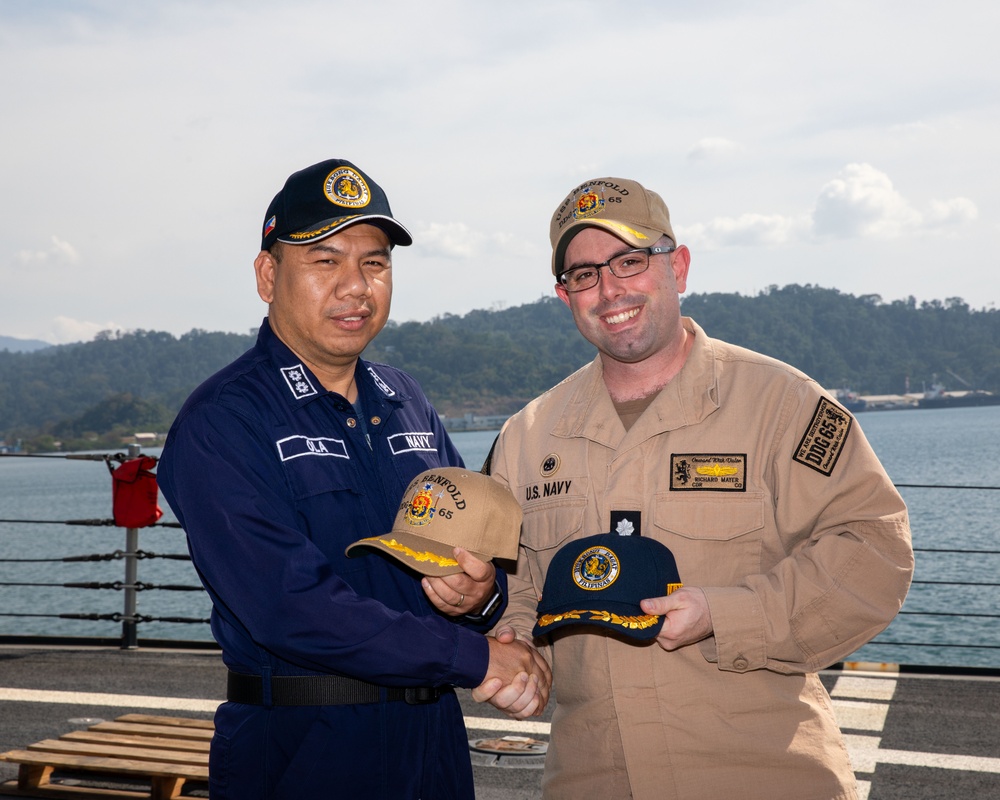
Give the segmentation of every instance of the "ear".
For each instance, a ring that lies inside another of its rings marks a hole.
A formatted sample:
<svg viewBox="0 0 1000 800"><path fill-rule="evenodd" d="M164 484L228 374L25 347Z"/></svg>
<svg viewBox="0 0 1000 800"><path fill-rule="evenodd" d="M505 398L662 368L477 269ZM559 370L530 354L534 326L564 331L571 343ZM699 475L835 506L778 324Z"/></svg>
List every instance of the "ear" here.
<svg viewBox="0 0 1000 800"><path fill-rule="evenodd" d="M679 245L672 255L671 267L674 274L675 283L678 294L684 293L686 289L686 284L690 262L690 250L684 245Z"/></svg>
<svg viewBox="0 0 1000 800"><path fill-rule="evenodd" d="M276 262L269 252L262 250L255 259L254 266L256 277L258 295L265 303L269 304L273 301L275 278Z"/></svg>
<svg viewBox="0 0 1000 800"><path fill-rule="evenodd" d="M557 295L568 307L573 308L570 304L569 294L565 288L562 283L558 282L555 285L555 290Z"/></svg>

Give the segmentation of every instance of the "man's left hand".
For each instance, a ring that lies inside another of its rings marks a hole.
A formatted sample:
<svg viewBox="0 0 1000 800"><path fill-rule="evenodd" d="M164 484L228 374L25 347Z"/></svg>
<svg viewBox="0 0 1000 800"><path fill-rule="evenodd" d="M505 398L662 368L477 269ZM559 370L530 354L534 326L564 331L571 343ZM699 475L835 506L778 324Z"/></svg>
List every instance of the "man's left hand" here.
<svg viewBox="0 0 1000 800"><path fill-rule="evenodd" d="M714 629L709 605L703 589L684 587L667 596L642 600L640 604L643 611L647 614L656 614L665 616L662 628L656 639L660 647L669 652L701 640L712 634Z"/></svg>
<svg viewBox="0 0 1000 800"><path fill-rule="evenodd" d="M492 562L484 562L464 549L456 546L453 554L464 572L439 577L425 576L421 582L426 595L433 605L442 613L454 617L478 613L487 601L493 596L496 572Z"/></svg>

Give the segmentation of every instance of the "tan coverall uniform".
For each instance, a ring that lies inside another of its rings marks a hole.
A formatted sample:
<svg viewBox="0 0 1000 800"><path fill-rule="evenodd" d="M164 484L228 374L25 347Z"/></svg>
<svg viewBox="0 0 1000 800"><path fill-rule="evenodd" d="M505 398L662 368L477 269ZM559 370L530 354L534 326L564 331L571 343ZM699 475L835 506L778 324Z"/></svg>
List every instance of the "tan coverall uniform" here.
<svg viewBox="0 0 1000 800"><path fill-rule="evenodd" d="M559 547L571 539L608 531L612 511L640 512L641 535L655 537L672 550L684 585L704 588L711 609L714 636L672 652L592 627L570 626L550 635L556 705L543 782L545 798L635 798L645 800L827 800L856 797L855 777L828 696L815 671L843 659L886 627L898 612L912 577L913 559L906 508L856 422L810 378L782 362L710 338L687 317L683 325L696 337L685 365L626 433L605 387L600 356L513 416L502 429L491 460L492 475L510 488L525 510L517 572L509 576L510 604L504 620L529 639L548 564Z"/></svg>

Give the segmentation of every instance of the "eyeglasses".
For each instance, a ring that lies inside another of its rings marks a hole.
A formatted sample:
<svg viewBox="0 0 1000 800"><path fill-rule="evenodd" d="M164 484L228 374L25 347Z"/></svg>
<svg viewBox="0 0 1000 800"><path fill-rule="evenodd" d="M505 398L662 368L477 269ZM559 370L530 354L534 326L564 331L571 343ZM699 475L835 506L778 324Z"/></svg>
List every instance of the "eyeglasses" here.
<svg viewBox="0 0 1000 800"><path fill-rule="evenodd" d="M594 287L599 283L601 268L607 267L616 278L627 278L640 274L648 269L650 256L673 252L677 247L672 245L664 247L650 247L627 251L599 264L584 265L567 270L560 275L558 279L567 292L580 292Z"/></svg>

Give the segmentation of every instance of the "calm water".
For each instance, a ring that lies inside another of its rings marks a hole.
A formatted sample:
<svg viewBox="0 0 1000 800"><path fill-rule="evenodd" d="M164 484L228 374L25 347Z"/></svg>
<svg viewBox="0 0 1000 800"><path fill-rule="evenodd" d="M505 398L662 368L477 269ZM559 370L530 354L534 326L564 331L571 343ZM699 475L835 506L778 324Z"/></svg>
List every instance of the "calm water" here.
<svg viewBox="0 0 1000 800"><path fill-rule="evenodd" d="M60 524L30 524L0 521L0 634L119 636L121 623L52 618L56 613L122 613L123 592L63 588L69 582L122 582L125 562L51 562L69 556L112 553L125 547L125 531L114 527L86 527L62 524L66 520L111 518L111 478L103 461L0 457L0 520L53 520ZM968 555L918 552L915 582L900 617L877 639L894 644L868 644L852 657L857 660L1000 667L1000 626L996 619L971 615L996 613L1000 606L1000 589L997 585L1000 554ZM1000 407L893 411L859 414L858 421L896 484L1000 486L1000 480L990 468L1000 450ZM915 548L1000 551L1000 490L902 488L901 493L909 506ZM207 619L211 607L202 591L148 590L138 594L139 615ZM149 558L139 561L139 580L145 584L199 586L189 562ZM160 555L186 553L181 530L154 526L139 531L139 549ZM208 625L150 622L139 625L140 638L210 639ZM468 432L453 436L469 467L479 469L489 450L496 432ZM943 617L918 615L924 611L961 615ZM165 502L163 522L175 520ZM921 646L942 643L963 645L943 648ZM59 584L55 586L9 585L14 584ZM50 559L36 562L12 559Z"/></svg>

